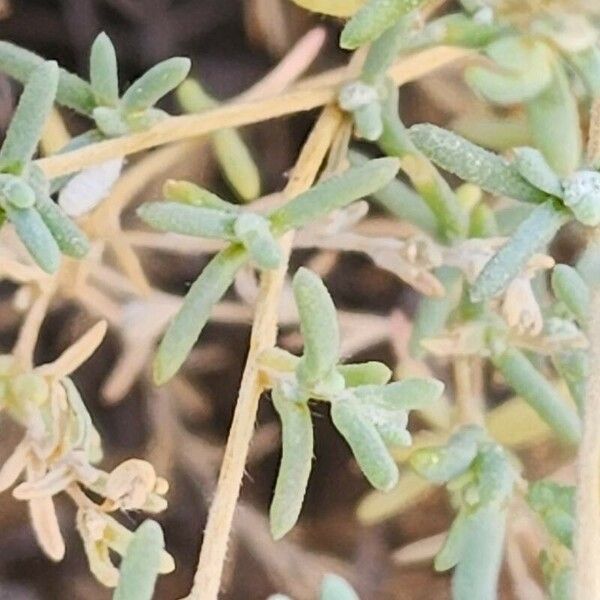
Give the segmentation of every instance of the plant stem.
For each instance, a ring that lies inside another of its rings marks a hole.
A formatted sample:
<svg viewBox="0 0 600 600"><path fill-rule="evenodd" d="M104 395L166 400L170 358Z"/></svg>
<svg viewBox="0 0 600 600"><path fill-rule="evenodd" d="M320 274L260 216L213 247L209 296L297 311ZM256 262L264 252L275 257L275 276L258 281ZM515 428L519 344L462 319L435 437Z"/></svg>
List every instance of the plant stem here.
<svg viewBox="0 0 600 600"><path fill-rule="evenodd" d="M303 111L309 110L335 102L339 86L358 76L358 69L341 68L303 81L289 91L275 96L252 101L238 101L197 114L168 117L146 131L103 141L80 149L35 161L50 178L75 172L83 168L102 163L113 158L121 157L147 149L181 140L205 135L220 129L247 125ZM390 77L399 85L419 78L424 75L456 60L468 56L470 52L460 49L441 46L420 52L400 60L389 72Z"/></svg>
<svg viewBox="0 0 600 600"><path fill-rule="evenodd" d="M466 357L458 356L454 361L455 396L458 414L457 415L457 421L462 424L475 424L483 426L484 420L484 410L482 396L477 384L476 379L478 376L477 370L481 370L481 361L472 357Z"/></svg>
<svg viewBox="0 0 600 600"><path fill-rule="evenodd" d="M574 570L574 600L587 600L593 598L600 598L600 541L600 286L596 284L592 290L588 327L589 351L589 374L587 382L583 412L583 437L580 445L577 471L576 522L574 544L575 563Z"/></svg>
<svg viewBox="0 0 600 600"><path fill-rule="evenodd" d="M280 243L283 259L278 269L263 272L252 331L249 351L214 499L210 509L197 569L189 600L215 600L218 594L233 517L242 482L247 455L253 432L259 397L263 390L257 359L263 351L273 346L276 341L278 308L295 232L290 231L281 238ZM285 191L287 197L292 198L310 187L315 179L342 120L342 115L336 107L328 107L324 111L304 146Z"/></svg>

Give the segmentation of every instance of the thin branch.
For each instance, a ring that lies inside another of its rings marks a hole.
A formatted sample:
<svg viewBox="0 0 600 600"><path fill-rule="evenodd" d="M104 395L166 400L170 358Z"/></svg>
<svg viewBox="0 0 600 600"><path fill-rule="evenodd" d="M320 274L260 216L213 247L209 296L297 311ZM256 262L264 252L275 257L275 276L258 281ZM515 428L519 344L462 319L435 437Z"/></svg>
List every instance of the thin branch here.
<svg viewBox="0 0 600 600"><path fill-rule="evenodd" d="M280 241L283 259L278 270L266 271L261 278L261 287L256 310L248 355L215 496L210 510L197 569L189 600L216 600L218 593L235 509L243 477L246 460L253 432L259 397L263 389L260 379L257 359L262 352L275 344L277 331L277 317L280 298L287 269L289 254L292 247L294 232L289 232ZM304 147L286 189L286 195L291 198L309 188L315 179L341 121L341 114L336 108L330 107L325 109Z"/></svg>
<svg viewBox="0 0 600 600"><path fill-rule="evenodd" d="M164 144L205 135L223 128L243 126L320 107L335 102L338 87L357 75L356 69L342 68L302 82L288 92L259 100L236 102L197 114L169 117L146 131L100 142L81 149L38 160L37 165L42 168L48 177L54 177L75 172L83 168L102 163L113 158L122 157ZM469 56L470 52L459 48L435 47L404 58L391 69L389 75L398 85L411 81L459 59Z"/></svg>
<svg viewBox="0 0 600 600"><path fill-rule="evenodd" d="M593 598L600 598L600 538L600 287L596 285L592 290L588 327L589 349L589 374L587 382L583 415L583 437L580 445L577 472L576 524L574 543L575 562L574 573L574 600L587 600Z"/></svg>

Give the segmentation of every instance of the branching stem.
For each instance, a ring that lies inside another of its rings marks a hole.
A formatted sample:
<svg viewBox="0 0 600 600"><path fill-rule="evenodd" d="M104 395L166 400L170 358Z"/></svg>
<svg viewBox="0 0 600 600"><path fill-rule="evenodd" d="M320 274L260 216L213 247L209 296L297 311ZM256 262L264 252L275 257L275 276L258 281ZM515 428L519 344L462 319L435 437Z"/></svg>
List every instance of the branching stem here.
<svg viewBox="0 0 600 600"><path fill-rule="evenodd" d="M294 232L289 232L280 239L283 258L278 269L265 272L261 278L261 286L252 331L249 351L214 499L209 514L198 566L189 600L215 600L218 594L233 517L243 477L246 460L253 432L259 397L263 390L257 360L261 353L275 344L277 331L277 317L281 293L288 265L288 259L292 247ZM328 107L324 111L303 148L285 192L290 199L309 188L316 178L342 120L341 114L336 108Z"/></svg>

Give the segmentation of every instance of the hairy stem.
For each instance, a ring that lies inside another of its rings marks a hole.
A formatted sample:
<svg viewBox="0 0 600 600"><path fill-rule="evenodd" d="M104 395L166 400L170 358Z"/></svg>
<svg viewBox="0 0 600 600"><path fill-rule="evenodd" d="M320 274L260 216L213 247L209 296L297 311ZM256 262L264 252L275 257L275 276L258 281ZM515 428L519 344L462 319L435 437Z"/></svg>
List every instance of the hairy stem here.
<svg viewBox="0 0 600 600"><path fill-rule="evenodd" d="M238 101L197 114L169 117L143 132L107 140L76 150L41 159L37 163L50 178L75 172L83 168L102 163L110 159L124 156L172 142L205 135L220 129L257 123L278 117L309 110L335 102L339 85L358 76L358 70L343 68L303 81L289 91L275 96L251 101ZM456 48L436 47L407 57L398 62L389 72L390 77L398 84L414 80L432 71L469 54L468 51Z"/></svg>
<svg viewBox="0 0 600 600"><path fill-rule="evenodd" d="M586 390L583 414L583 437L580 445L577 472L576 522L574 544L575 561L574 574L574 600L587 600L593 598L600 598L600 538L600 285L595 285L592 292L590 316L588 321L589 357L589 373Z"/></svg>
<svg viewBox="0 0 600 600"><path fill-rule="evenodd" d="M472 424L483 425L484 419L484 411L482 395L478 383L480 377L481 365L481 361L476 358L463 356L455 358L454 363L455 394L457 409L457 421L462 424Z"/></svg>
<svg viewBox="0 0 600 600"><path fill-rule="evenodd" d="M280 242L283 258L278 269L264 272L261 278L260 291L252 331L249 351L214 499L209 514L197 570L189 600L215 600L218 594L233 517L242 482L247 455L253 432L259 397L263 390L258 364L258 358L262 352L275 344L277 331L277 313L294 235L292 230L281 238ZM286 196L291 198L308 189L314 181L342 120L340 112L336 108L330 107L325 109L304 147L285 191Z"/></svg>

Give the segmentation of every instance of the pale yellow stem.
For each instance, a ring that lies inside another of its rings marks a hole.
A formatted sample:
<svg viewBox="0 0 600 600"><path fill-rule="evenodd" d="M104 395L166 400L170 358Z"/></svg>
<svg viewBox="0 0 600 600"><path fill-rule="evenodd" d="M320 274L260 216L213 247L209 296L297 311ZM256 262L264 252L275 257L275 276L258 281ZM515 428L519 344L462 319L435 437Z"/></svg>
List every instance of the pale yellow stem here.
<svg viewBox="0 0 600 600"><path fill-rule="evenodd" d="M249 351L215 495L209 514L198 566L189 600L215 600L218 595L233 517L243 477L249 447L253 432L259 397L263 389L257 360L261 353L275 344L277 331L277 317L281 293L288 265L289 254L292 247L294 232L289 232L280 239L283 259L278 270L265 271L261 278L260 291L253 325ZM308 189L315 180L342 119L340 112L331 106L325 110L313 130L302 151L285 191L287 197L291 198Z"/></svg>
<svg viewBox="0 0 600 600"><path fill-rule="evenodd" d="M146 131L104 141L70 152L41 159L36 162L50 178L78 171L83 168L102 163L113 158L121 157L164 144L205 135L220 129L247 125L316 108L335 102L338 86L357 76L357 69L342 68L299 84L288 92L259 100L232 103L197 114L169 117ZM436 69L469 55L470 51L442 46L423 51L402 59L389 72L390 77L399 85L416 79Z"/></svg>
<svg viewBox="0 0 600 600"><path fill-rule="evenodd" d="M463 357L461 356L454 359L455 396L458 414L457 415L457 421L462 424L475 424L483 426L484 422L484 408L481 393L475 380L478 368L481 368L481 364L474 364L474 359L471 357Z"/></svg>
<svg viewBox="0 0 600 600"><path fill-rule="evenodd" d="M587 600L600 598L600 420L600 289L597 285L592 293L590 315L588 324L589 354L589 373L586 390L583 418L583 434L580 446L577 470L576 520L574 544L575 561L574 574L574 600Z"/></svg>

